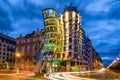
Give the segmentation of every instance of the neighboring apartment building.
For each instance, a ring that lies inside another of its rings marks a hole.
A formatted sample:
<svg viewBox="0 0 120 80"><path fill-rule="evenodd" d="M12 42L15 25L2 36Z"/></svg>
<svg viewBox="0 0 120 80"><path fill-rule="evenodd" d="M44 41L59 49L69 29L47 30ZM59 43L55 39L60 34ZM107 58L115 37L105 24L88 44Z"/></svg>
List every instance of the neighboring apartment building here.
<svg viewBox="0 0 120 80"><path fill-rule="evenodd" d="M14 64L14 56L16 43L14 38L11 37L2 33L0 33L0 68L6 68L6 64L9 63L9 68L13 68Z"/></svg>
<svg viewBox="0 0 120 80"><path fill-rule="evenodd" d="M42 37L43 39L44 34L44 30L39 31L39 30L35 31L34 31L30 34L28 34L24 36L20 35L16 40L16 53L19 53L20 54L20 58L17 58L16 56L16 68L18 65L20 69L27 70L33 70L34 68L36 56L38 54L39 50L41 47Z"/></svg>
<svg viewBox="0 0 120 80"><path fill-rule="evenodd" d="M61 55L61 59L62 57L63 59L66 63L66 70L69 71L73 70L73 71L80 68L78 68L80 64L80 63L82 48L82 37L83 39L82 34L83 36L84 32L81 27L81 18L78 12L77 11L76 7L71 6L67 6L69 7L66 7L64 11L60 16L60 21L62 25L62 35L63 43L62 47L63 47Z"/></svg>
<svg viewBox="0 0 120 80"><path fill-rule="evenodd" d="M93 60L92 57L93 56L97 57L94 59L97 60L97 69L98 69L102 68L101 67L101 66L98 68L98 62L99 64L103 64L102 63L98 54L98 52L97 54L95 50L93 55L92 50L92 45L91 40L87 37L86 36L85 31L82 29L81 24L81 17L76 8L77 7L71 6L67 6L69 7L66 7L64 11L60 16L60 22L62 26L62 43L63 41L62 46L61 58L65 61L66 65L66 70L68 71L72 70L70 71L76 71L81 70L79 71L86 70L94 70L92 63L93 63L92 60Z"/></svg>
<svg viewBox="0 0 120 80"><path fill-rule="evenodd" d="M98 70L102 68L103 67L102 60L99 55L98 52L97 54L95 50L92 46L93 51L92 49L92 66L93 70Z"/></svg>

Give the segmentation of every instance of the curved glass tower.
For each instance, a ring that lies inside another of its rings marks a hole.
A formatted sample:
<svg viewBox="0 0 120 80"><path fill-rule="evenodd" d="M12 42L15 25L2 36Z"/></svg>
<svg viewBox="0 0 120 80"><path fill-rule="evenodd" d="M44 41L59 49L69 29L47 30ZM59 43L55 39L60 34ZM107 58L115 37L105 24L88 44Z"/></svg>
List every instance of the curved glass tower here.
<svg viewBox="0 0 120 80"><path fill-rule="evenodd" d="M62 48L61 47L61 31L59 23L59 19L57 13L54 9L48 8L50 9L47 9L43 10L44 26L45 31L45 35L43 45L44 45L42 51L41 49L37 59L39 59L38 61L39 65L37 65L39 69L38 68L36 72L39 72L40 69L40 72L45 71L49 72L56 71L58 70L56 70L57 68L55 67L59 67L58 66L57 62L58 64L57 58L59 58L59 54L60 54ZM39 55L43 56L41 58Z"/></svg>

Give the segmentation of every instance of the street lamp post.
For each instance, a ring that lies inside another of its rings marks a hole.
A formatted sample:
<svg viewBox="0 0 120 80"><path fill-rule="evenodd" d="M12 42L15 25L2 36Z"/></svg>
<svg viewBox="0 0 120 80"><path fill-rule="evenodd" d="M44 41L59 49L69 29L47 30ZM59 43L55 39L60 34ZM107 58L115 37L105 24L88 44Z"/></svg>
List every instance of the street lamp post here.
<svg viewBox="0 0 120 80"><path fill-rule="evenodd" d="M20 53L17 52L15 55L16 59L16 64L17 70L17 74L19 74L19 71L18 60L21 56Z"/></svg>

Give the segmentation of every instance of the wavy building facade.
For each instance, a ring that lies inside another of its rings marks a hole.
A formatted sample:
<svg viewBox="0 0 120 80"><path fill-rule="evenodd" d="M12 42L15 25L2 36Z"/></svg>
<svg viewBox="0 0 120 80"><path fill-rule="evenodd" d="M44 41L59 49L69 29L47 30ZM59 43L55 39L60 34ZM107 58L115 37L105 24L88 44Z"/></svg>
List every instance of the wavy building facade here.
<svg viewBox="0 0 120 80"><path fill-rule="evenodd" d="M69 7L66 7L63 13L62 13L59 18L56 10L50 8L48 9L43 10L44 22L45 28L44 26L45 32L45 36L43 42L43 47L41 51L39 53L40 57L39 55L40 61L39 59L36 65L38 67L34 68L36 69L36 72L40 72L44 71L48 72L63 71L78 71L93 70L98 69L102 68L102 63L101 59L92 46L92 44L89 38L87 37L86 36L84 31L81 27L81 17L76 8L77 7L71 6L67 6ZM99 68L98 67L99 65Z"/></svg>

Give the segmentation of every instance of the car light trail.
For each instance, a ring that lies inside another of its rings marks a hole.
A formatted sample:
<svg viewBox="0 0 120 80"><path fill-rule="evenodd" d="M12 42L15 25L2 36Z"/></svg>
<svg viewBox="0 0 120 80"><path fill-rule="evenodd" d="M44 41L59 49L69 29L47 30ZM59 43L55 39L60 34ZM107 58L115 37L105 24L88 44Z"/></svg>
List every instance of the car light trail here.
<svg viewBox="0 0 120 80"><path fill-rule="evenodd" d="M81 72L58 72L45 74L44 77L51 80L81 80L79 79L84 80L82 79L87 80L96 80L94 79L86 78L78 77L71 74L81 74L93 72L98 72L96 71L83 71Z"/></svg>

